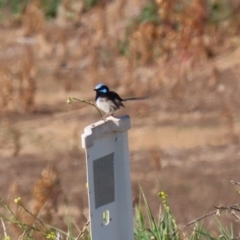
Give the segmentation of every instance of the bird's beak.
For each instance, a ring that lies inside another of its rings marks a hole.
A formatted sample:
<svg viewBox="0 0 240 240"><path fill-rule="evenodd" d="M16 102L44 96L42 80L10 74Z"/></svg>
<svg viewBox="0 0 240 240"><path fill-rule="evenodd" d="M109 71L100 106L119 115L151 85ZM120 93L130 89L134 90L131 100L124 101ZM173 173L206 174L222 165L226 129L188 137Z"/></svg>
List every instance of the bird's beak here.
<svg viewBox="0 0 240 240"><path fill-rule="evenodd" d="M93 89L93 91L96 91L96 89Z"/></svg>

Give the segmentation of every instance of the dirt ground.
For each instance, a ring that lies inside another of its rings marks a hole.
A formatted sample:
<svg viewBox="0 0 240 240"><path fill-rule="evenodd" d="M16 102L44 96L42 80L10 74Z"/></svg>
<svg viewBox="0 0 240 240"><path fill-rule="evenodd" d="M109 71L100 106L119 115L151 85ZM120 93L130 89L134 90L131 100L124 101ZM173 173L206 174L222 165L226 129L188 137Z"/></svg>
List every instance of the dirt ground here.
<svg viewBox="0 0 240 240"><path fill-rule="evenodd" d="M226 51L222 51L210 64L206 62L185 79L178 82L170 79L151 88L149 84L154 84L154 80L148 84L142 80L133 86L139 90L139 94L149 94L151 98L143 103L137 102L126 103L126 108L119 111L117 115L130 114L133 128L129 131L129 147L131 159L131 175L133 190L133 197L136 201L139 192L137 184L141 185L152 209L156 212L160 205L160 200L157 196L158 191L166 191L170 205L178 224L183 225L196 218L214 210L213 206L226 205L232 205L239 202L238 187L231 184L231 180L240 181L239 177L240 151L239 142L240 120L240 79L240 49L236 47L232 48L226 47ZM37 201L36 184L41 178L41 173L49 164L54 166L53 174L57 180L54 184L58 186L60 190L57 195L58 207L51 223L56 226L63 227L66 216L66 209L74 222L81 227L85 223L87 214L87 201L85 159L84 152L81 146L80 137L85 127L99 120L98 114L92 107L82 103L75 102L70 105L65 102L69 96L92 100L95 96L92 90L97 82L91 80L91 76L79 71L71 70L78 64L84 69L85 59L72 58L68 61L67 54L61 54L65 47L51 38L42 44L42 40L37 40L32 46L34 58L36 89L34 95L34 109L30 111L13 111L1 113L1 129L2 145L0 149L1 166L0 171L0 197L12 205L13 199L19 196L28 207L34 207L34 201ZM21 49L22 28L14 27L4 27L0 28L0 35L5 41L1 48L3 52L14 47ZM137 95L138 91L131 93L121 87L121 79L117 85L113 74L120 75L111 71L104 80L104 73L99 75L99 82L106 82L113 90L120 92L122 96ZM155 79L159 76L165 79L161 74L162 68L158 64L151 66L144 66L135 71L137 76ZM224 215L223 219L227 225L234 224L236 231L240 229L239 225L232 216ZM208 220L208 227L213 229L216 224L215 217ZM76 46L75 42L68 40L68 44ZM47 29L52 29L55 25L51 23ZM48 47L55 53L48 53ZM17 39L16 43L11 39ZM70 28L70 37L72 33Z"/></svg>

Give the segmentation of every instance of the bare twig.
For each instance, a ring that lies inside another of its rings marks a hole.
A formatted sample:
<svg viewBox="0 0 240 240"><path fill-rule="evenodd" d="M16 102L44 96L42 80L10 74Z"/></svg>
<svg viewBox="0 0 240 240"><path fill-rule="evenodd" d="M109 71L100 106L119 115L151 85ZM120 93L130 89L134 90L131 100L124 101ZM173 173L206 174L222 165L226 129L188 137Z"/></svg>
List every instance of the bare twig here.
<svg viewBox="0 0 240 240"><path fill-rule="evenodd" d="M215 206L213 207L219 210L226 210L230 211L233 210L240 211L239 207L238 209L239 204L234 204L236 205L228 206Z"/></svg>
<svg viewBox="0 0 240 240"><path fill-rule="evenodd" d="M26 224L22 223L17 217L11 209L7 204L8 203L6 203L1 199L3 198L0 198L0 202L6 210L8 210L9 213L13 216L14 220L10 222L17 225L24 231L26 228L27 227ZM26 233L28 237L31 237L28 233L27 231Z"/></svg>
<svg viewBox="0 0 240 240"><path fill-rule="evenodd" d="M80 239L83 235L87 228L90 222L90 220L88 220L85 224L83 228L77 237L76 240Z"/></svg>
<svg viewBox="0 0 240 240"><path fill-rule="evenodd" d="M236 211L240 211L239 204L234 204L236 205L228 206L218 206L220 207L214 206L214 207L216 210L202 216L192 221L180 228L179 228L171 233L170 234L170 235L174 235L175 233L184 229L189 226L194 224L204 219L213 215L220 215L221 211L227 211L234 216L237 220L238 221L240 221L240 216L239 216L234 212ZM237 237L236 239L238 239Z"/></svg>
<svg viewBox="0 0 240 240"><path fill-rule="evenodd" d="M3 226L4 237L6 238L7 237L6 228L2 218L1 217L2 228Z"/></svg>
<svg viewBox="0 0 240 240"><path fill-rule="evenodd" d="M29 211L21 202L18 202L19 205L30 215L35 219L34 223L32 225L32 230L36 230L35 225L36 227L36 223L38 222L47 230L45 231L49 231L49 230L46 226L38 217L39 216L36 216Z"/></svg>
<svg viewBox="0 0 240 240"><path fill-rule="evenodd" d="M234 212L236 211L240 211L239 207L238 209L239 204L236 204L232 206L226 206L214 207L217 209L222 211L223 210L227 211L234 216L237 220L238 221L240 221L240 217Z"/></svg>
<svg viewBox="0 0 240 240"><path fill-rule="evenodd" d="M93 102L82 99L78 99L74 97L69 97L67 101L68 104L69 102L69 104L73 102L73 100L85 103L94 107L98 112L102 120L103 118L103 117L100 111L97 107Z"/></svg>
<svg viewBox="0 0 240 240"><path fill-rule="evenodd" d="M197 218L194 220L193 220L187 224L180 228L179 228L173 232L171 233L170 234L170 235L174 235L175 233L184 229L189 226L194 224L200 221L201 221L201 220L213 215L215 215L219 212L216 210L214 211L213 211L209 213Z"/></svg>
<svg viewBox="0 0 240 240"><path fill-rule="evenodd" d="M235 213L236 212L232 210L231 213L237 220L238 221L240 221L240 217Z"/></svg>
<svg viewBox="0 0 240 240"><path fill-rule="evenodd" d="M231 183L236 185L240 185L240 182L239 182L232 180L231 179Z"/></svg>

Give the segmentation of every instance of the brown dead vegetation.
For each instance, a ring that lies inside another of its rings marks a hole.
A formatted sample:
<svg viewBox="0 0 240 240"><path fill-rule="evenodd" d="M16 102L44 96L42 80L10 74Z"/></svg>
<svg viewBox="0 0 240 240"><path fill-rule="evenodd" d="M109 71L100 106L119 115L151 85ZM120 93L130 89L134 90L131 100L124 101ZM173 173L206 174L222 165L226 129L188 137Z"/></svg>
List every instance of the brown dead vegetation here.
<svg viewBox="0 0 240 240"><path fill-rule="evenodd" d="M74 206L75 217L80 221L85 221L86 204L84 155L79 146L79 131L98 118L86 105L65 106L67 95L94 100L92 89L97 83L104 82L123 96L129 97L133 96L150 95L150 101L127 105L127 111L133 118L133 131L130 135L134 205L139 203L139 190L136 182L140 181L150 197L155 211L158 204L153 200L160 188L154 174L159 175L172 196L178 196L171 201L179 219L184 215L178 205L190 208L190 215L184 217L184 222L192 213L207 210L203 206L202 191L198 185L202 178L203 163L209 165L209 171L213 171L212 176L206 171L206 177L210 183L204 182L207 192L204 196L214 201L219 194L219 189L226 186L217 180L224 175L228 180L232 167L225 164L230 158L233 165L238 162L239 125L239 57L239 28L240 20L238 15L239 5L237 1L228 1L234 10L230 18L213 20L209 13L209 1L194 0L187 4L183 1L165 0L152 1L155 7L154 21L139 21L142 8L150 2L120 0L116 2L104 1L87 10L76 0L62 1L59 7L57 19L46 21L40 1L31 2L24 10L18 27L9 23L9 29L1 29L3 39L0 45L0 113L2 117L0 128L0 154L3 159L9 159L2 152L10 151L9 163L3 163L2 168L12 165L26 174L25 185L36 182L34 187L29 185L29 193L25 201L33 203L31 207L34 214L40 214L44 221L52 223L54 214L61 219L65 215L59 210L57 200L61 191L68 194L69 200ZM40 161L35 164L44 168L42 161L58 164L58 170L51 166L44 169L40 179L35 181L42 170L34 165L34 177L28 175L27 168L35 161ZM182 194L185 190L188 194L192 205L188 204ZM31 225L34 220L31 216L25 221ZM20 218L24 219L22 211L17 210ZM11 182L14 175L5 176ZM2 187L2 193L7 192L6 188ZM176 6L181 3L180 11ZM208 188L212 185L212 194ZM215 165L218 160L220 167ZM197 186L192 186L192 180ZM215 184L218 189L214 192Z"/></svg>

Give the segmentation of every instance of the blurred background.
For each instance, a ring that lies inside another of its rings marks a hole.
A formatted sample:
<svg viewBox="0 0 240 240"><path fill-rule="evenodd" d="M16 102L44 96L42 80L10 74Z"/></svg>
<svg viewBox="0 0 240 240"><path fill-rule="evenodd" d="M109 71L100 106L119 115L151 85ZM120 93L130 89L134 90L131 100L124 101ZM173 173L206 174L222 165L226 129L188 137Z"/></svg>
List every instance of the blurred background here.
<svg viewBox="0 0 240 240"><path fill-rule="evenodd" d="M127 114L131 116L132 128L129 132L129 139L131 159L131 172L134 207L139 201L139 184L141 185L152 209L157 212L161 203L156 193L164 190L168 195L169 203L177 222L181 226L196 218L213 210L213 206L232 205L239 201L239 195L237 187L231 184L230 180L240 181L239 172L240 149L239 144L240 118L240 78L240 0L72 0L0 0L0 157L1 161L0 176L0 197L10 204L19 218L31 223L32 219L14 205L13 198L21 197L23 204L35 214L41 213L41 217L45 222L60 228L66 228L66 205L69 214L79 227L85 224L88 215L84 150L81 148L80 135L86 126L99 120L99 114L90 106L76 101L70 105L66 103L68 96L94 101L95 95L93 88L99 83L104 83L123 97L144 96L149 94L150 100L126 103L126 108L119 111L117 115ZM221 220L228 225L233 224L236 230L240 230L239 225L231 216L223 215ZM214 233L215 218L206 219L208 228Z"/></svg>

